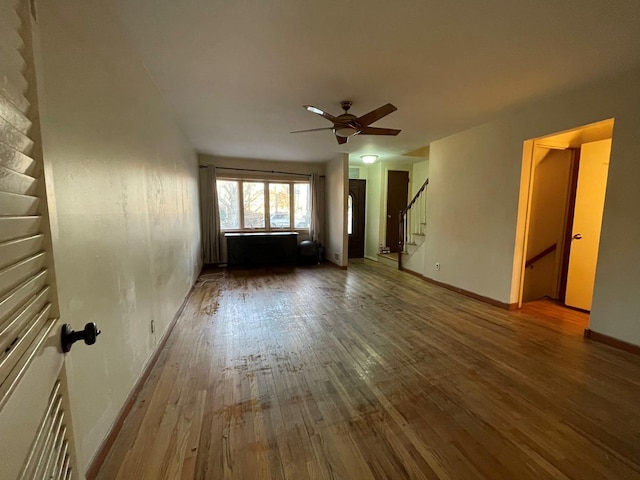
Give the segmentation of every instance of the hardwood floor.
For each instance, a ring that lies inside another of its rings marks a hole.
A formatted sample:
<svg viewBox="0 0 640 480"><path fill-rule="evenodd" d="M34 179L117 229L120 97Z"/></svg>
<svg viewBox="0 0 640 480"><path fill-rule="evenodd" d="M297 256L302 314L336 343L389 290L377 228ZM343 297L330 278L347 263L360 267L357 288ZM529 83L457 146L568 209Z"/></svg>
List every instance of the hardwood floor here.
<svg viewBox="0 0 640 480"><path fill-rule="evenodd" d="M548 319L551 306L540 305L512 312L487 305L368 260L354 260L347 271L323 266L285 270L234 271L208 274L198 285L99 473L99 479L349 479L640 479L640 357L583 339L581 322Z"/></svg>
<svg viewBox="0 0 640 480"><path fill-rule="evenodd" d="M574 332L576 327L581 331L588 327L589 321L589 314L585 312L568 307L564 307L561 303L555 300L545 299L524 303L519 313L524 313L534 317L540 320L542 325L549 323L553 324L562 331L569 333Z"/></svg>

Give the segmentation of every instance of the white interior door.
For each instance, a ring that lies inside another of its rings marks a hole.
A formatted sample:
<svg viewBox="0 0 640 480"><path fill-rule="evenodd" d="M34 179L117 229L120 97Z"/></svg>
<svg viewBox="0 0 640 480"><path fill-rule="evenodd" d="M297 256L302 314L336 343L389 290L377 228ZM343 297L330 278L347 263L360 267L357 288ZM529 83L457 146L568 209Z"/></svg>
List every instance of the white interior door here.
<svg viewBox="0 0 640 480"><path fill-rule="evenodd" d="M47 204L39 137L38 113L34 65L35 23L29 0L0 0L0 480L24 478L61 479L78 478L73 469L73 448L64 379L64 355L61 350L59 337L60 331L52 257Z"/></svg>
<svg viewBox="0 0 640 480"><path fill-rule="evenodd" d="M592 297L594 285L604 203L612 139L582 144L580 155L580 159L572 233L565 298L566 305L586 310L591 310Z"/></svg>

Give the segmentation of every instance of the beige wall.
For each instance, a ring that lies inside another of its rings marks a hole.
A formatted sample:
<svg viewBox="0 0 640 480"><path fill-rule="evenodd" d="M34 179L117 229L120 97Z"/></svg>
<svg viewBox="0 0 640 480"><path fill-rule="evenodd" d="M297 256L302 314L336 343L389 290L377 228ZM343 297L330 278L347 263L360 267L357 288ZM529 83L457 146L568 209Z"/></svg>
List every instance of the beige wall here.
<svg viewBox="0 0 640 480"><path fill-rule="evenodd" d="M50 199L54 253L62 321L80 330L88 320L96 322L103 332L92 348L79 343L65 358L80 473L84 471L100 445L199 272L201 255L197 183L197 158L191 146L176 124L151 79L130 49L113 12L100 0L67 0L63 2L38 2L41 53L38 73L42 110L43 149ZM155 325L155 333L151 333L151 320Z"/></svg>
<svg viewBox="0 0 640 480"><path fill-rule="evenodd" d="M424 160L426 161L419 162L412 165L411 176L411 186L410 190L409 201L411 201L417 192L423 184L427 179L429 175L429 160Z"/></svg>
<svg viewBox="0 0 640 480"><path fill-rule="evenodd" d="M202 154L198 156L200 165L208 165L212 164L218 167L254 169L263 170L296 173L303 175L309 175L313 173L321 175L325 175L325 163L319 163L300 162L280 161L271 161L255 159L224 157ZM263 175L268 176L270 174L256 173L259 176ZM290 176L282 176L281 174L280 178L293 178ZM250 171L244 173L251 175ZM278 177L277 173L272 175Z"/></svg>
<svg viewBox="0 0 640 480"><path fill-rule="evenodd" d="M425 258L424 275L455 286L507 303L517 302L520 289L521 269L524 259L524 231L523 200L519 192L524 144L526 140L573 128L609 118L616 118L596 280L590 325L593 330L640 345L640 324L637 313L640 309L640 299L637 295L637 286L640 282L640 222L637 206L640 202L640 190L636 187L640 174L640 115L638 110L640 103L640 70L634 70L587 86L534 102L491 122L432 143L430 153L430 180L427 209L427 241L430 246ZM435 271L434 262L441 262L441 271Z"/></svg>
<svg viewBox="0 0 640 480"><path fill-rule="evenodd" d="M427 225L425 242L429 247L425 260L424 276L502 301L508 301L510 293L520 168L522 153L522 140L512 138L514 133L500 124L487 124L432 143L430 151L430 180L427 196ZM435 262L440 262L440 271L435 270Z"/></svg>
<svg viewBox="0 0 640 480"><path fill-rule="evenodd" d="M613 137L598 258L590 326L594 330L640 346L640 298L637 294L637 287L640 283L640 214L637 206L640 202L640 191L636 182L640 176L640 111L640 90L636 89L640 81L640 72L636 72L635 76L624 77L625 83L617 82L611 85L611 89L615 91L618 102L615 116L616 120Z"/></svg>
<svg viewBox="0 0 640 480"><path fill-rule="evenodd" d="M326 242L326 259L340 266L346 266L348 262L348 248L347 219L346 214L347 208L348 186L348 155L344 154L340 155L326 164L326 210L327 214L326 225L327 229Z"/></svg>

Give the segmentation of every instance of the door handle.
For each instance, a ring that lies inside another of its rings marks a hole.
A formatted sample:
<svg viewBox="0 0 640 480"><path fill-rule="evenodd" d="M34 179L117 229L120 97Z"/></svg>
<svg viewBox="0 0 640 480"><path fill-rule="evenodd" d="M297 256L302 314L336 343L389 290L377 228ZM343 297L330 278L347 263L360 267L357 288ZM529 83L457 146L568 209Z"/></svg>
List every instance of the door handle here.
<svg viewBox="0 0 640 480"><path fill-rule="evenodd" d="M64 324L62 328L61 337L61 344L63 352L68 353L74 343L79 340L84 340L85 344L92 345L96 342L97 337L101 332L94 322L90 322L85 325L84 330L78 331L72 330L70 324Z"/></svg>
<svg viewBox="0 0 640 480"><path fill-rule="evenodd" d="M572 239L574 240L578 240L582 239L582 235L580 233L576 233L578 234L573 235Z"/></svg>

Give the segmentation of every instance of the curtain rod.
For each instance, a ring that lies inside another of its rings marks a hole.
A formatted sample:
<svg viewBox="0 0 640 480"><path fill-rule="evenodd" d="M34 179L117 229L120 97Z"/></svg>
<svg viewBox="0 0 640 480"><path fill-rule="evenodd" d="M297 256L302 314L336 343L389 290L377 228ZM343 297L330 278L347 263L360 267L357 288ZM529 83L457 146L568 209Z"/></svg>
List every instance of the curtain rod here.
<svg viewBox="0 0 640 480"><path fill-rule="evenodd" d="M298 173L279 171L270 170L250 169L243 168L223 167L218 167L214 166L214 168L222 170L232 170L237 171L256 172L266 173L279 174L292 175L301 176L306 176L310 177L311 174ZM200 165L199 168L207 168L211 165ZM324 175L320 175L320 177L324 177Z"/></svg>

